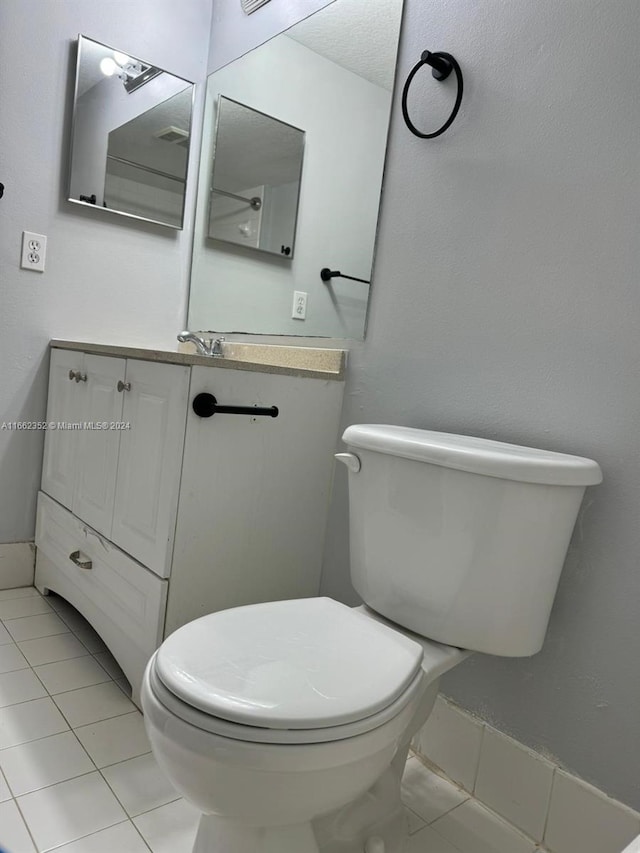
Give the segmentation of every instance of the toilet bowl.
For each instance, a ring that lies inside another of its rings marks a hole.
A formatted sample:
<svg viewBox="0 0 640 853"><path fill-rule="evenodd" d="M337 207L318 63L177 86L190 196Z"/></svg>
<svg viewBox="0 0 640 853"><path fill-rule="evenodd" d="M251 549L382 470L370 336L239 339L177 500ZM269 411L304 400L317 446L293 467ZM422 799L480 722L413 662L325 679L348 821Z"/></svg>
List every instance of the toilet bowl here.
<svg viewBox="0 0 640 853"><path fill-rule="evenodd" d="M203 813L197 851L264 853L267 834L280 853L315 853L322 827L315 824L324 819L326 841L321 850L362 851L369 837L386 837L384 851L400 850L404 831L396 784L379 785L376 794L369 793L404 746L405 756L411 738L429 714L435 700L439 676L469 654L401 632L365 607L351 608L327 598L254 604L203 617L174 632L149 662L143 679L142 700L146 726L155 757L177 790ZM369 820L363 822L361 812L375 813L376 835L370 836ZM247 691L248 678L255 684Z"/></svg>
<svg viewBox="0 0 640 853"><path fill-rule="evenodd" d="M351 452L339 455L349 468L351 576L365 604L355 609L327 598L259 603L213 613L185 625L169 636L148 663L140 692L145 722L154 756L178 791L202 813L193 853L401 853L407 838L399 786L411 738L428 718L436 698L440 676L475 651L514 656L534 654L540 648L568 544L586 485L601 482L600 468L591 460L471 438L389 426L367 425L348 428L344 436Z"/></svg>

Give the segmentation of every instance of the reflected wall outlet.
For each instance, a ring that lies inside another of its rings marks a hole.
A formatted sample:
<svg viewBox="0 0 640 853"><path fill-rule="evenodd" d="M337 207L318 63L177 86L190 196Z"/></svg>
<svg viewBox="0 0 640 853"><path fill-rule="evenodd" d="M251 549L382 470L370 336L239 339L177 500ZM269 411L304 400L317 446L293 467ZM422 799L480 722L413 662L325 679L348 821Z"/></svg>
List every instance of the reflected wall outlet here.
<svg viewBox="0 0 640 853"><path fill-rule="evenodd" d="M306 319L307 299L308 293L294 290L292 312L292 318L302 320Z"/></svg>
<svg viewBox="0 0 640 853"><path fill-rule="evenodd" d="M47 236L24 231L22 241L21 268L36 271L44 272L45 268L45 263Z"/></svg>

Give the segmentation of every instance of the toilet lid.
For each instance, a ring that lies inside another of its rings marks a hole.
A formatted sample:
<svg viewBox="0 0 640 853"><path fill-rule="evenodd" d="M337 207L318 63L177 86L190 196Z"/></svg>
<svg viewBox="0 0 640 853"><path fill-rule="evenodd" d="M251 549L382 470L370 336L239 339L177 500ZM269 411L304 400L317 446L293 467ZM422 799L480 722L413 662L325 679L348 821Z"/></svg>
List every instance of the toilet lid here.
<svg viewBox="0 0 640 853"><path fill-rule="evenodd" d="M277 729L310 729L331 727L361 720L389 706L406 691L420 669L423 653L420 644L351 608L325 597L250 605L210 614L183 626L166 639L156 654L155 671L162 684L180 700L207 714L244 725Z"/></svg>

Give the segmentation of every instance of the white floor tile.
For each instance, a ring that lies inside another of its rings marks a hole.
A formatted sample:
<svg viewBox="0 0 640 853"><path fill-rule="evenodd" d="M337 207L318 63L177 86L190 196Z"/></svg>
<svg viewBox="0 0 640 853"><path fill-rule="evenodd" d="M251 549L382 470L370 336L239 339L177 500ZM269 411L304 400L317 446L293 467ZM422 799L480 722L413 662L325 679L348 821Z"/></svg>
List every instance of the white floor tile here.
<svg viewBox="0 0 640 853"><path fill-rule="evenodd" d="M55 853L149 853L149 849L131 822L127 821L105 829L74 842L56 848Z"/></svg>
<svg viewBox="0 0 640 853"><path fill-rule="evenodd" d="M405 853L460 853L460 850L452 845L451 843L428 827L411 836L405 849Z"/></svg>
<svg viewBox="0 0 640 853"><path fill-rule="evenodd" d="M0 619L4 621L17 618L28 617L40 614L52 613L51 609L45 600L39 596L30 596L5 600L0 600Z"/></svg>
<svg viewBox="0 0 640 853"><path fill-rule="evenodd" d="M409 808L405 806L405 814L409 835L412 835L426 826L426 822Z"/></svg>
<svg viewBox="0 0 640 853"><path fill-rule="evenodd" d="M142 715L138 711L75 729L75 733L97 766L101 768L150 752L151 748L146 735Z"/></svg>
<svg viewBox="0 0 640 853"><path fill-rule="evenodd" d="M23 641L19 643L19 647L31 666L36 666L87 655L87 648L71 633L66 633L45 638L41 638Z"/></svg>
<svg viewBox="0 0 640 853"><path fill-rule="evenodd" d="M542 841L549 803L554 767L551 763L516 741L487 726L483 739L479 766L474 794L477 798L535 840Z"/></svg>
<svg viewBox="0 0 640 853"><path fill-rule="evenodd" d="M47 697L0 709L0 750L68 730L69 726L51 699Z"/></svg>
<svg viewBox="0 0 640 853"><path fill-rule="evenodd" d="M117 662L110 652L106 651L107 652L100 652L93 655L114 680L119 680L125 678L124 674Z"/></svg>
<svg viewBox="0 0 640 853"><path fill-rule="evenodd" d="M110 677L102 667L89 655L34 667L34 671L41 680L51 695L56 694L104 682L110 681Z"/></svg>
<svg viewBox="0 0 640 853"><path fill-rule="evenodd" d="M152 753L144 755L107 767L101 772L127 812L132 817L151 810L180 798L180 794L175 790L155 760Z"/></svg>
<svg viewBox="0 0 640 853"><path fill-rule="evenodd" d="M12 637L2 623L0 623L0 645L8 643L12 643L14 642Z"/></svg>
<svg viewBox="0 0 640 853"><path fill-rule="evenodd" d="M24 656L19 649L14 643L0 645L0 674L26 668L28 664Z"/></svg>
<svg viewBox="0 0 640 853"><path fill-rule="evenodd" d="M508 824L476 801L469 800L434 822L430 827L437 833L445 838L463 853L535 853L535 843L527 839Z"/></svg>
<svg viewBox="0 0 640 853"><path fill-rule="evenodd" d="M34 673L28 669L0 674L0 708L19 703L46 696L46 691Z"/></svg>
<svg viewBox="0 0 640 853"><path fill-rule="evenodd" d="M42 851L65 844L126 820L126 814L98 772L57 784L20 797L18 802L28 827L36 842L38 849Z"/></svg>
<svg viewBox="0 0 640 853"><path fill-rule="evenodd" d="M640 833L640 822L636 813L607 797L600 791L557 769L554 778L549 814L544 843L553 853L617 853Z"/></svg>
<svg viewBox="0 0 640 853"><path fill-rule="evenodd" d="M154 853L188 853L192 850L200 815L198 811L184 800L179 800L136 817L133 821Z"/></svg>
<svg viewBox="0 0 640 853"><path fill-rule="evenodd" d="M94 765L72 732L66 732L23 744L0 751L0 767L15 797L94 771Z"/></svg>
<svg viewBox="0 0 640 853"><path fill-rule="evenodd" d="M19 598L34 596L39 597L39 592L32 586L28 587L22 587L4 590L0 590L0 601L4 601Z"/></svg>
<svg viewBox="0 0 640 853"><path fill-rule="evenodd" d="M90 624L80 612L68 602L63 603L65 604L58 604L54 609L68 625L74 633L91 627Z"/></svg>
<svg viewBox="0 0 640 853"><path fill-rule="evenodd" d="M107 651L107 646L101 638L89 624L85 627L73 629L74 633L87 649L87 650L93 654L100 653Z"/></svg>
<svg viewBox="0 0 640 853"><path fill-rule="evenodd" d="M117 716L133 712L137 710L134 704L128 699L114 682L107 682L56 695L54 700L70 724L73 728L83 726Z"/></svg>
<svg viewBox="0 0 640 853"><path fill-rule="evenodd" d="M430 823L468 799L468 794L446 780L431 771L416 757L412 757L407 762L402 784L402 800L411 810L419 815L426 823Z"/></svg>
<svg viewBox="0 0 640 853"><path fill-rule="evenodd" d="M10 620L7 620L3 623L11 635L16 642L31 639L56 635L56 634L67 633L69 629L63 621L54 613L50 612L45 614Z"/></svg>
<svg viewBox="0 0 640 853"><path fill-rule="evenodd" d="M0 803L12 798L11 797L12 795L1 771L0 772Z"/></svg>
<svg viewBox="0 0 640 853"><path fill-rule="evenodd" d="M22 818L14 801L8 801L0 804L0 845L5 849L11 853L35 853L35 848Z"/></svg>

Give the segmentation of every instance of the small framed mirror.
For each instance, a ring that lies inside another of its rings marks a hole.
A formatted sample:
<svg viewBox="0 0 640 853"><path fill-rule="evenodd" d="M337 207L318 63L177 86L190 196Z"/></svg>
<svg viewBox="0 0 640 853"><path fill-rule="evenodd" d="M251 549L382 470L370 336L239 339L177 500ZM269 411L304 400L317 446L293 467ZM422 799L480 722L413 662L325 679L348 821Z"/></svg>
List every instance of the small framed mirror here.
<svg viewBox="0 0 640 853"><path fill-rule="evenodd" d="M69 176L68 201L179 229L183 226L194 85L151 64L81 35L78 39L78 48Z"/></svg>
<svg viewBox="0 0 640 853"><path fill-rule="evenodd" d="M208 228L208 237L293 259L295 234L300 191L305 137L304 131L264 113L220 95L217 102L217 117Z"/></svg>

